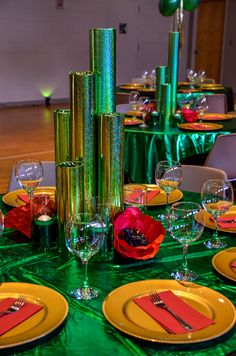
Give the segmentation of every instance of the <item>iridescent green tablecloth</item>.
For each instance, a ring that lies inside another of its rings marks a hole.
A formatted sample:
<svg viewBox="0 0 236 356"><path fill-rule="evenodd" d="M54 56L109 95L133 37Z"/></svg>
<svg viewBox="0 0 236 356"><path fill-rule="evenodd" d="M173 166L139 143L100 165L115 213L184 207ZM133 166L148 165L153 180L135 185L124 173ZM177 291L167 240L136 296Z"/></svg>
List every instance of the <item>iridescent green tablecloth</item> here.
<svg viewBox="0 0 236 356"><path fill-rule="evenodd" d="M170 272L181 263L181 246L167 234L165 239L156 258L145 262L123 262L119 260L113 263L95 263L91 261L89 265L89 277L92 284L100 288L101 294L99 298L91 301L80 302L73 299L70 295L70 290L79 285L82 279L82 269L75 259L65 260L55 253L48 253L36 254L31 251L30 245L22 235L7 228L0 239L1 259L1 268L4 274L5 282L21 282L34 283L52 288L64 295L69 304L69 313L66 321L62 328L49 337L43 338L36 343L27 346L23 345L18 349L14 349L12 353L16 355L16 351L20 351L22 355L49 356L54 354L61 355L93 355L104 356L114 354L121 356L140 355L161 355L165 356L172 355L178 356L195 355L226 355L236 350L236 335L235 328L223 336L214 340L201 343L186 345L177 345L153 343L134 338L120 332L108 323L102 313L102 303L108 293L115 288L130 282L148 279L170 279ZM200 275L198 283L211 288L221 293L236 304L236 284L232 281L226 279L214 271L211 262L212 256L217 252L207 250L203 245L203 241L208 238L212 232L206 230L200 240L190 246L189 257L189 265ZM224 238L227 242L229 247L236 245L236 235L225 234ZM199 194L187 193L184 199L199 200ZM154 216L159 209L148 212ZM0 206L6 211L6 207L2 202ZM10 351L6 350L6 355L11 355Z"/></svg>
<svg viewBox="0 0 236 356"><path fill-rule="evenodd" d="M158 126L152 128L142 129L137 126L126 126L125 131L125 161L124 168L131 181L138 183L154 183L154 173L157 162L161 160L176 160L183 161L187 158L199 155L207 154L210 150L214 142L217 135L230 133L236 131L236 119L229 120L213 122L224 125L222 129L217 131L202 132L198 131L185 131L181 130L176 127L170 128L165 131L160 131Z"/></svg>

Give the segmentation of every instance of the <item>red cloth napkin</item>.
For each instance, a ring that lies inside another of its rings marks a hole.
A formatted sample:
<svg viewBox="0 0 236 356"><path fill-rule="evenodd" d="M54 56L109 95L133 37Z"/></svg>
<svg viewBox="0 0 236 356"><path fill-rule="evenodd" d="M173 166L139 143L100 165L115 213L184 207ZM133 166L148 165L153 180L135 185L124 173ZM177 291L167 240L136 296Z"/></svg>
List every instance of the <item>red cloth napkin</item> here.
<svg viewBox="0 0 236 356"><path fill-rule="evenodd" d="M156 189L158 190L154 190L148 191L147 196L147 201L148 203L156 196L160 193L160 190Z"/></svg>
<svg viewBox="0 0 236 356"><path fill-rule="evenodd" d="M204 328L215 323L214 321L208 318L190 306L169 290L159 293L159 295L164 302L174 311L175 311L177 315L183 319L193 327L193 332ZM184 329L176 319L167 311L161 308L154 305L151 301L149 296L144 297L132 299L138 305L165 328L169 333L179 334L188 333L189 331Z"/></svg>
<svg viewBox="0 0 236 356"><path fill-rule="evenodd" d="M33 304L28 302L26 302L20 310L11 314L5 315L0 316L0 335L2 335L13 328L27 319L36 313L43 308L43 307L37 304ZM12 305L15 301L15 299L11 298L6 298L0 302L0 312L4 311L5 310Z"/></svg>
<svg viewBox="0 0 236 356"><path fill-rule="evenodd" d="M29 202L29 198L27 194L21 194L17 195L18 198L24 202L27 203Z"/></svg>
<svg viewBox="0 0 236 356"><path fill-rule="evenodd" d="M236 268L236 261L235 261L231 263L230 266L234 268Z"/></svg>
<svg viewBox="0 0 236 356"><path fill-rule="evenodd" d="M182 111L182 116L184 120L185 121L189 123L194 122L196 122L198 117L196 111L193 111L187 108L183 108Z"/></svg>
<svg viewBox="0 0 236 356"><path fill-rule="evenodd" d="M218 219L218 226L222 228L236 228L236 215L223 215L219 218ZM215 222L215 220L211 215L210 220Z"/></svg>
<svg viewBox="0 0 236 356"><path fill-rule="evenodd" d="M196 129L203 130L201 129L205 130L210 128L205 124L198 123L193 125L190 124L188 127L194 130Z"/></svg>

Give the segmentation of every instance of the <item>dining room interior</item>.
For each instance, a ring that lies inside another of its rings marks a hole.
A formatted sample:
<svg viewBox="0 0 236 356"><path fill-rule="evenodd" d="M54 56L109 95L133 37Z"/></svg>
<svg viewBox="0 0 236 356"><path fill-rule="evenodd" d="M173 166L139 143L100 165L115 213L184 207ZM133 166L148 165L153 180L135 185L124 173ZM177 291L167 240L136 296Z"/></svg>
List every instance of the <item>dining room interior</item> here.
<svg viewBox="0 0 236 356"><path fill-rule="evenodd" d="M120 355L205 355L210 354L233 356L236 352L236 311L235 307L236 257L236 208L234 198L236 191L236 75L235 67L236 41L234 28L236 0L20 0L7 0L0 3L0 62L1 68L0 97L0 316L4 321L0 327L0 355L52 355L55 351L60 355L110 355L113 351Z"/></svg>

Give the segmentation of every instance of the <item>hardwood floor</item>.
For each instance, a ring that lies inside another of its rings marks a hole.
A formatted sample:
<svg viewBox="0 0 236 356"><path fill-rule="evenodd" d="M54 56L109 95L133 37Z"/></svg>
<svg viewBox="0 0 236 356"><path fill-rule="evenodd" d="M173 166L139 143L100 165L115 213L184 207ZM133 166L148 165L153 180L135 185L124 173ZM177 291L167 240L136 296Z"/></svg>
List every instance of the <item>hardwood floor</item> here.
<svg viewBox="0 0 236 356"><path fill-rule="evenodd" d="M41 160L54 160L54 121L53 114L56 109L64 108L68 108L69 104L62 103L48 106L41 106L37 105L33 106L0 108L0 193L4 193L7 192L9 179L13 165L20 159L27 158L33 158Z"/></svg>

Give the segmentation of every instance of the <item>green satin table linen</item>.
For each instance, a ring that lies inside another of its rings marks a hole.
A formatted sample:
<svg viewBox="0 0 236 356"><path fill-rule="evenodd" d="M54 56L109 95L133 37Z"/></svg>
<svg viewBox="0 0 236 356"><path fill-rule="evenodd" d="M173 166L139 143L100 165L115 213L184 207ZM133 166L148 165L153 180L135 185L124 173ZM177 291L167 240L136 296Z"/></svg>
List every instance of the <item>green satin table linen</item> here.
<svg viewBox="0 0 236 356"><path fill-rule="evenodd" d="M191 157L208 153L213 145L216 137L221 134L227 134L236 131L236 119L230 119L232 120L218 121L216 122L223 125L222 129L215 131L188 131L182 130L176 127L169 127L162 131L161 131L157 124L157 126L144 129L137 126L125 126L125 145L124 168L132 182L139 183L154 183L154 175L157 162L163 160L175 160L182 161L190 157Z"/></svg>
<svg viewBox="0 0 236 356"><path fill-rule="evenodd" d="M90 261L88 271L91 284L99 288L101 293L97 299L81 302L72 298L69 292L81 283L83 276L83 269L80 262L72 257L67 260L63 259L59 254L52 252L37 254L32 251L29 240L19 233L10 229L5 229L0 239L1 263L1 269L3 273L5 282L20 282L33 283L49 287L59 292L67 299L69 306L69 313L66 321L62 327L52 334L28 345L24 345L10 350L1 350L0 354L32 356L69 355L90 355L107 356L115 353L118 356L124 356L137 355L141 356L150 355L166 356L171 355L180 356L197 355L202 356L215 355L220 356L227 355L236 350L236 332L235 328L226 334L214 340L195 344L181 345L162 344L149 342L129 336L119 331L107 322L102 312L102 304L107 294L117 287L131 282L149 279L170 279L170 272L182 263L182 249L180 244L172 239L168 233L155 258L145 261L126 260L116 257L113 262L101 263ZM211 236L212 230L205 229L201 238L189 247L189 266L199 274L198 283L221 293L236 304L236 283L226 279L213 270L211 260L216 251L207 250L202 243ZM221 238L228 242L228 247L236 246L236 236L232 234L220 234ZM184 200L199 201L201 195L193 193L184 193ZM166 207L162 206L147 211L149 215L155 216ZM8 212L8 208L1 200L0 205L4 212Z"/></svg>

